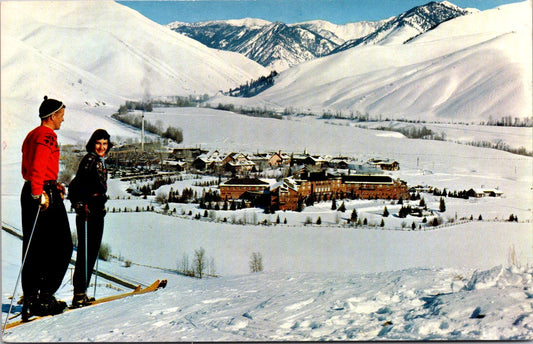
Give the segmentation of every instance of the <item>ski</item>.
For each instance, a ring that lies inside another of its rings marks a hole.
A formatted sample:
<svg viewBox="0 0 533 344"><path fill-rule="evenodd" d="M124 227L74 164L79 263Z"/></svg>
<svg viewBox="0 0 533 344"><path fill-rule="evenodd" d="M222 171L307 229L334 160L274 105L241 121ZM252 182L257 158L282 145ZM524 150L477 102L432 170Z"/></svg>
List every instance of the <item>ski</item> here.
<svg viewBox="0 0 533 344"><path fill-rule="evenodd" d="M142 294L155 291L161 288L165 288L167 284L167 279L157 280L149 286L145 288L143 288L139 285L134 291L128 292L116 295L109 296L98 299L87 304L86 306L78 308L66 308L62 314L75 309L79 309L99 304L116 300L135 295ZM33 316L26 321L19 320L14 322L8 323L4 329L8 329L27 323L44 318L54 316L52 315L47 315L43 316Z"/></svg>

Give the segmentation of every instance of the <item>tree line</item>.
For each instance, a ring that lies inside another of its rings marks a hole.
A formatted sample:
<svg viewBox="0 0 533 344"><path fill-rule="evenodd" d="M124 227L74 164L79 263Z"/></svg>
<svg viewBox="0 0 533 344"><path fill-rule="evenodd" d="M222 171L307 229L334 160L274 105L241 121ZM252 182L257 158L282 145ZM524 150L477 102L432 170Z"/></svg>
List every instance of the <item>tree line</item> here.
<svg viewBox="0 0 533 344"><path fill-rule="evenodd" d="M267 76L262 76L256 80L252 80L243 85L238 86L234 89L230 89L226 94L233 97L251 97L256 95L262 92L270 87L274 84L274 78L279 74L275 71L273 71Z"/></svg>
<svg viewBox="0 0 533 344"><path fill-rule="evenodd" d="M128 105L127 101L126 104L120 106L118 113L113 114L112 118L140 129L142 129L143 123L143 116L128 112L132 107L137 110L141 110L151 112L152 110L152 103L141 103L131 102L135 105ZM154 124L145 119L144 122L144 129L149 132L175 141L180 144L183 140L183 133L182 129L178 127L168 126L165 131L162 123Z"/></svg>

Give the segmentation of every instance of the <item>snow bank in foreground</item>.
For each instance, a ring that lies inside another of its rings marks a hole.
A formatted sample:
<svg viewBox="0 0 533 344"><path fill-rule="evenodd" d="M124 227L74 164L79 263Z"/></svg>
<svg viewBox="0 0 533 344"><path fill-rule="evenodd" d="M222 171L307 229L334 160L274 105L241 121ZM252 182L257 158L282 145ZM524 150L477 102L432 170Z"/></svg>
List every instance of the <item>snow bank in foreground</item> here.
<svg viewBox="0 0 533 344"><path fill-rule="evenodd" d="M163 290L71 312L9 330L4 340L34 342L43 341L242 341L397 340L531 340L533 325L531 301L532 272L495 266L492 270L476 272L470 276L461 271L448 269L410 269L401 271L370 274L262 273L245 276L197 280L169 275L169 285Z"/></svg>

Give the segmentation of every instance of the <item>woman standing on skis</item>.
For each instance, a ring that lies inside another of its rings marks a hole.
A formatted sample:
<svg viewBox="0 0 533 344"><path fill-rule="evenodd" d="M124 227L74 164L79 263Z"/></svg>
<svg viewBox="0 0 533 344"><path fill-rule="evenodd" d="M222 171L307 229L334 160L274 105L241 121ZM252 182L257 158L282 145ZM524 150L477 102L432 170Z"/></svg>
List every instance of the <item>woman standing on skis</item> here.
<svg viewBox="0 0 533 344"><path fill-rule="evenodd" d="M107 170L105 164L105 156L112 147L109 134L103 129L98 129L93 133L86 146L87 153L82 159L75 177L69 186L69 198L76 211L76 222L78 245L75 269L73 280L74 292L72 303L73 308L82 307L92 300L87 295L87 290L95 263L98 256L104 229L105 204L107 200Z"/></svg>

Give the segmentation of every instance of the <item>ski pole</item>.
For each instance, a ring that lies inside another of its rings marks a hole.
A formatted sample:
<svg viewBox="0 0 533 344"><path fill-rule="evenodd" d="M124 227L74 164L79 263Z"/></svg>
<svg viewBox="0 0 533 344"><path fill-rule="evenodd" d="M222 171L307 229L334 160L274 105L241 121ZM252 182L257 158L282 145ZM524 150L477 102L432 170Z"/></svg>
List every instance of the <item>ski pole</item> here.
<svg viewBox="0 0 533 344"><path fill-rule="evenodd" d="M2 333L4 333L9 319L9 314L11 314L13 303L18 286L21 276L22 271L25 264L26 260L28 254L32 239L37 222L40 213L41 207L39 206L37 210L37 212L33 226L30 235L28 242L28 244L24 253L23 259L22 262L15 285L12 298L10 304L10 306L8 312L6 316L6 320L3 328Z"/></svg>
<svg viewBox="0 0 533 344"><path fill-rule="evenodd" d="M87 213L85 219L84 223L85 237L84 245L85 253L85 290L86 290L89 284L88 269L88 261L87 263L88 254L87 249L88 245L87 241L88 237L88 226L87 221L88 223L87 215Z"/></svg>
<svg viewBox="0 0 533 344"><path fill-rule="evenodd" d="M96 300L96 288L97 284L98 270L98 263L99 257L99 253L98 251L96 262L96 269L95 278L94 289L93 296Z"/></svg>

